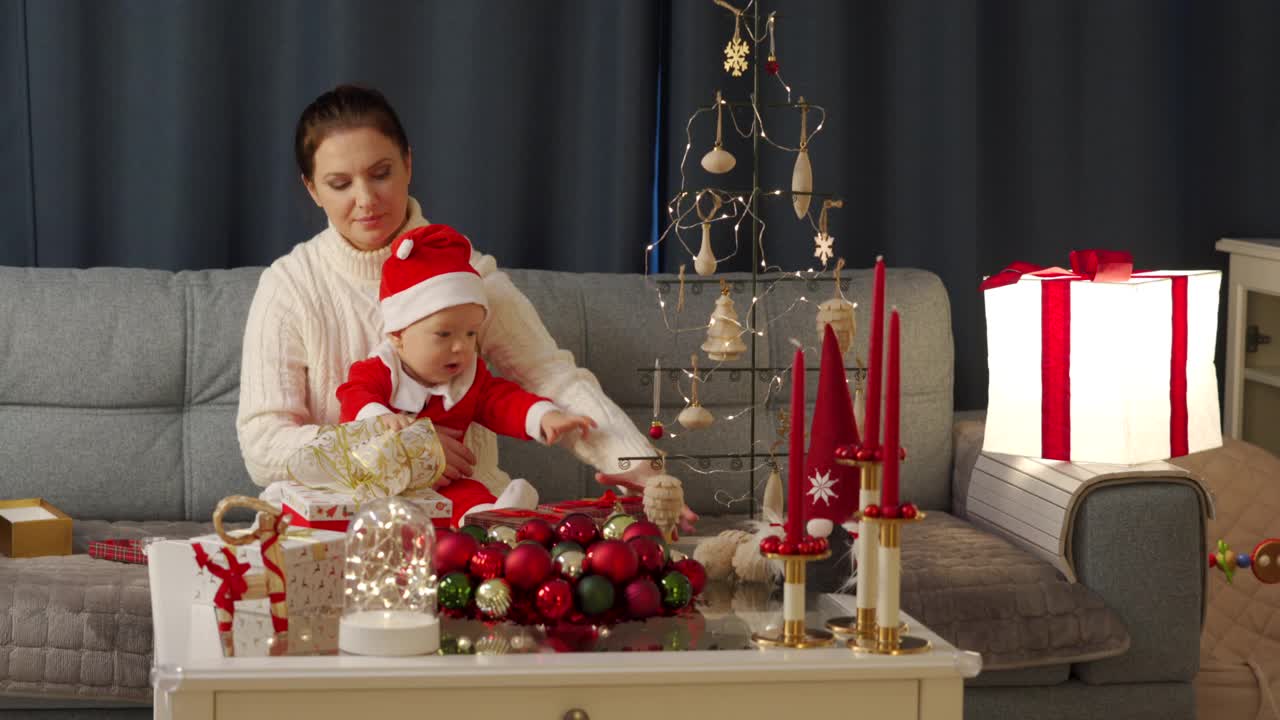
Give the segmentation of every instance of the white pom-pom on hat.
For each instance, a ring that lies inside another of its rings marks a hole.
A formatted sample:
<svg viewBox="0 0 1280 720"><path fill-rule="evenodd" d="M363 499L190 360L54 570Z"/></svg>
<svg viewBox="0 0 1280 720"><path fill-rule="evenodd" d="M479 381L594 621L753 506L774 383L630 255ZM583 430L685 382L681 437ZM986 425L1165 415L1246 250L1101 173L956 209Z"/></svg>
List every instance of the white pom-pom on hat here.
<svg viewBox="0 0 1280 720"><path fill-rule="evenodd" d="M807 521L806 529L809 535L819 538L825 538L829 536L833 530L834 525L831 520L823 518L815 518Z"/></svg>
<svg viewBox="0 0 1280 720"><path fill-rule="evenodd" d="M408 258L412 251L414 246L413 239L410 238L403 241L397 249L395 254L398 258L403 260Z"/></svg>

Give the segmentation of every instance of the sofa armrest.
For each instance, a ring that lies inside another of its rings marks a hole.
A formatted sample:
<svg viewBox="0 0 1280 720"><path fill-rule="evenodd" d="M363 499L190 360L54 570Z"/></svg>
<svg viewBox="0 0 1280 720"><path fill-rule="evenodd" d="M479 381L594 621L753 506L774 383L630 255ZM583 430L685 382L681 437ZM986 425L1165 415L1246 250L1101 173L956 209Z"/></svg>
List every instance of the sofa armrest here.
<svg viewBox="0 0 1280 720"><path fill-rule="evenodd" d="M1071 533L1071 556L1078 581L1098 594L1124 621L1131 637L1130 651L1118 657L1075 665L1075 675L1088 684L1140 682L1190 681L1198 669L1200 636L1204 610L1206 573L1205 514L1200 493L1182 478L1145 478L1138 484L1111 483L1096 487L1083 497ZM958 416L953 428L953 513L967 519L965 502L973 469L982 448L985 424L982 418Z"/></svg>
<svg viewBox="0 0 1280 720"><path fill-rule="evenodd" d="M1141 483L1097 488L1085 498L1076 518L1072 546L1078 580L1099 595L1124 621L1131 637L1130 651L1118 657L1076 665L1074 674L1089 685L1137 682L1191 681L1198 670L1200 639L1205 599L1206 561L1204 514L1199 493L1186 483L1149 481Z"/></svg>

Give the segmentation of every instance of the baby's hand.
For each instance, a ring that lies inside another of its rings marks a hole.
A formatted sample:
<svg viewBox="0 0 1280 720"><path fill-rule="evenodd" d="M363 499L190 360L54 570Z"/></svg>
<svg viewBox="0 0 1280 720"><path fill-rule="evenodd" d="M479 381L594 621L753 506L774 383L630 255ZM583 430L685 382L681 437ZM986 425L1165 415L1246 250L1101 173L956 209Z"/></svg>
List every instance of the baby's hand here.
<svg viewBox="0 0 1280 720"><path fill-rule="evenodd" d="M398 414L386 414L379 416L380 421L385 429L393 431L398 431L403 429L412 423L414 420L406 415Z"/></svg>
<svg viewBox="0 0 1280 720"><path fill-rule="evenodd" d="M546 413L541 419L541 428L543 436L547 444L554 444L567 433L575 429L579 429L585 437L591 428L597 427L596 422L589 417L580 415L571 415L558 411L553 410Z"/></svg>

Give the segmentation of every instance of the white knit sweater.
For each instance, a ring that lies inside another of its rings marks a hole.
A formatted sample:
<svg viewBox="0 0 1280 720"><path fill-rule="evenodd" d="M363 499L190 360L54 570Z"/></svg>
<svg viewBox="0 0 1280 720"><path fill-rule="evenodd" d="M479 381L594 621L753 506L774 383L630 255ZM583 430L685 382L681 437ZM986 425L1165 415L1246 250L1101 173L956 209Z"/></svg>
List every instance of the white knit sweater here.
<svg viewBox="0 0 1280 720"><path fill-rule="evenodd" d="M319 425L338 423L340 407L334 392L345 379L351 362L365 358L383 340L378 295L381 266L390 253L390 246L376 251L358 251L331 226L279 259L263 272L248 314L243 347L237 432L248 473L262 487L286 478L286 462L292 453L315 437ZM576 367L572 354L557 347L528 299L511 282L491 256L475 252L471 263L483 278L491 307L481 337L481 354L493 369L531 392L551 398L561 408L593 418L600 426L570 448L579 459L606 473L617 473L616 457L653 454L652 447L622 410L605 395L592 372ZM464 439L477 458L474 477L498 493L510 479L497 465L497 438L487 429L473 424ZM410 199L410 219L405 230L427 224L416 201ZM630 474L639 479L651 474L649 463L635 463Z"/></svg>

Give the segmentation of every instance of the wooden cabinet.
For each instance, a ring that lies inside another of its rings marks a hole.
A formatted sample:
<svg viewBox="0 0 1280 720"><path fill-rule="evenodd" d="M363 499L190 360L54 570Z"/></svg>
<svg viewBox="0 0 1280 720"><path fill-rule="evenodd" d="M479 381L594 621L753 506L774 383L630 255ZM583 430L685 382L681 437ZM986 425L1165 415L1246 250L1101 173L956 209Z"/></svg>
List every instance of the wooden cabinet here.
<svg viewBox="0 0 1280 720"><path fill-rule="evenodd" d="M1224 397L1224 435L1244 440L1280 454L1280 239L1239 239L1223 238L1216 245L1216 249L1230 254L1227 283L1226 359Z"/></svg>

